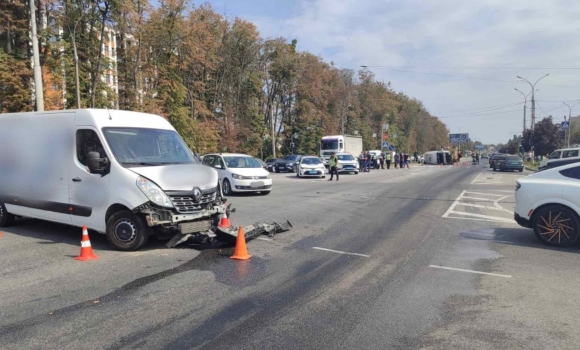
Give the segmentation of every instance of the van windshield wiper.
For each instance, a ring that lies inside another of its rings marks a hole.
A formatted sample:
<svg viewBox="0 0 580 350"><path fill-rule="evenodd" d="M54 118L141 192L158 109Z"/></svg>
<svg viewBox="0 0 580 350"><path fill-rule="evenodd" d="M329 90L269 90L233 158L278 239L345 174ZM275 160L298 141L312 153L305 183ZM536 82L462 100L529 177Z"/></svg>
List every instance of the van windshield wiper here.
<svg viewBox="0 0 580 350"><path fill-rule="evenodd" d="M123 165L134 166L157 166L164 165L161 163L141 162L140 162L123 162Z"/></svg>

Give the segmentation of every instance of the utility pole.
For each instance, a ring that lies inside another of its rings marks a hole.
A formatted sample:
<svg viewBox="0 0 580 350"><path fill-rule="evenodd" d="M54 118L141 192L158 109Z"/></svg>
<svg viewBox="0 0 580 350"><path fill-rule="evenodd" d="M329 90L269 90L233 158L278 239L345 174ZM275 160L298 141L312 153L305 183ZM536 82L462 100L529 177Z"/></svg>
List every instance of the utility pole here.
<svg viewBox="0 0 580 350"><path fill-rule="evenodd" d="M271 109L271 113L272 133L272 146L273 158L276 158L276 143L275 126L275 122L274 105L274 101L272 101Z"/></svg>
<svg viewBox="0 0 580 350"><path fill-rule="evenodd" d="M34 0L29 0L30 12L31 31L32 37L31 39L33 48L33 63L34 79L35 89L36 111L44 111L43 90L42 76L39 55L38 38L37 34L36 19L36 9Z"/></svg>
<svg viewBox="0 0 580 350"><path fill-rule="evenodd" d="M526 128L526 118L527 100L528 96L533 92L528 93L527 95L523 93L523 92L516 88L513 89L516 91L517 91L523 95L525 100L524 104L523 123L523 132L525 132ZM537 92L540 89L536 89ZM523 133L522 134L523 136Z"/></svg>
<svg viewBox="0 0 580 350"><path fill-rule="evenodd" d="M519 76L517 76L517 78L528 83L531 86L532 90L532 111L531 128L532 132L534 130L535 120L535 95L534 93L535 89L535 85L542 79L548 76L549 76L550 72L540 78L533 84L529 81L526 79Z"/></svg>

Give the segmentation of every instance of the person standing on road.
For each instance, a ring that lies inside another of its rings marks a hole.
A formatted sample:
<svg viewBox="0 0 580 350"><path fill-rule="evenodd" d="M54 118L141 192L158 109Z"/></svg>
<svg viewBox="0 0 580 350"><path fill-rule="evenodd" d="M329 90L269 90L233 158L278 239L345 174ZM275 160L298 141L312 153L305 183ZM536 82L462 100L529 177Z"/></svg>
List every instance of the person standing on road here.
<svg viewBox="0 0 580 350"><path fill-rule="evenodd" d="M406 155L405 151L404 153L403 151L400 155L399 162L399 168L402 169L404 168L404 159Z"/></svg>
<svg viewBox="0 0 580 350"><path fill-rule="evenodd" d="M365 153L366 152L362 151L361 152L358 159L359 163L359 168L361 172L364 172L365 160L366 158Z"/></svg>
<svg viewBox="0 0 580 350"><path fill-rule="evenodd" d="M394 165L395 169L397 169L399 164L400 158L400 153L396 153L395 151L394 160Z"/></svg>
<svg viewBox="0 0 580 350"><path fill-rule="evenodd" d="M479 160L480 158L479 153L476 153L476 162L478 166L479 164Z"/></svg>
<svg viewBox="0 0 580 350"><path fill-rule="evenodd" d="M404 159L404 166L406 166L409 170L410 168L410 163L409 165L410 160L409 159L409 155L406 153L405 152Z"/></svg>
<svg viewBox="0 0 580 350"><path fill-rule="evenodd" d="M329 160L329 164L331 177L330 177L329 181L332 181L334 176L335 173L336 175L336 181L339 181L339 175L337 169L338 160L334 151L332 154Z"/></svg>
<svg viewBox="0 0 580 350"><path fill-rule="evenodd" d="M372 159L372 155L368 150L366 153L366 163L365 161L366 172L370 172L371 168Z"/></svg>
<svg viewBox="0 0 580 350"><path fill-rule="evenodd" d="M414 161L417 163L419 162L418 155L418 153L416 149L413 156L414 157Z"/></svg>
<svg viewBox="0 0 580 350"><path fill-rule="evenodd" d="M385 155L385 159L386 165L387 170L390 169L391 159L391 152L387 152Z"/></svg>

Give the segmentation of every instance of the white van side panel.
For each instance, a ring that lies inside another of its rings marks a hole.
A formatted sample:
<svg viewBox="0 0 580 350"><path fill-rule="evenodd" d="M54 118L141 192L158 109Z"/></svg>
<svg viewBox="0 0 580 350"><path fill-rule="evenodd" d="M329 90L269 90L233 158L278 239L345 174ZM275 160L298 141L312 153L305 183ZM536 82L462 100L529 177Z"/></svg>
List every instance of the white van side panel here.
<svg viewBox="0 0 580 350"><path fill-rule="evenodd" d="M21 113L0 115L0 201L7 204L7 210L14 214L40 218L63 223L72 223L69 211L68 175L69 167L68 161L72 155L74 142L71 133L75 111L61 111L42 113Z"/></svg>

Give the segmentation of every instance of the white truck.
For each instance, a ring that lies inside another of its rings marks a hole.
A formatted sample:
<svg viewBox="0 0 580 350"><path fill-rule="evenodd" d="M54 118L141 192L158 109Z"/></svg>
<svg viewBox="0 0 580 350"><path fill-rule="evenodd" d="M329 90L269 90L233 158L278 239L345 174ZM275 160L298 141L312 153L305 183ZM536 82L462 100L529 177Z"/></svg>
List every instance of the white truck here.
<svg viewBox="0 0 580 350"><path fill-rule="evenodd" d="M362 136L354 135L335 135L331 136L325 136L321 138L320 151L320 156L326 167L328 164L328 162L332 152L339 153L349 153L356 158L363 151L363 147Z"/></svg>

